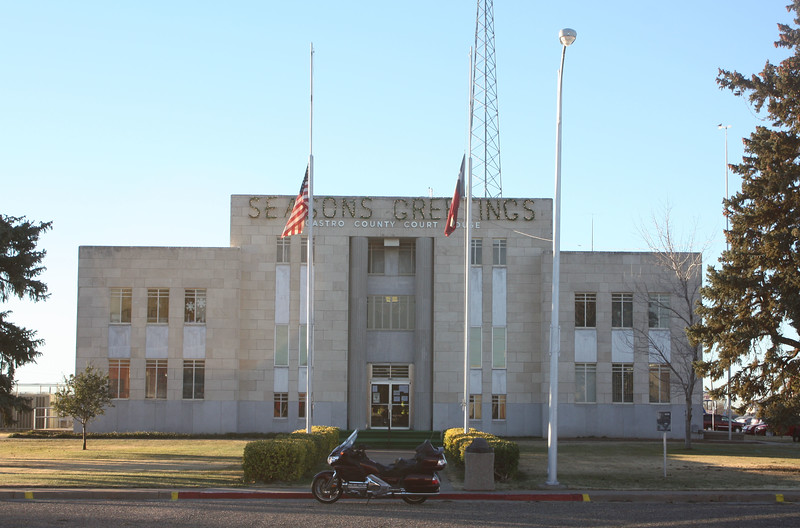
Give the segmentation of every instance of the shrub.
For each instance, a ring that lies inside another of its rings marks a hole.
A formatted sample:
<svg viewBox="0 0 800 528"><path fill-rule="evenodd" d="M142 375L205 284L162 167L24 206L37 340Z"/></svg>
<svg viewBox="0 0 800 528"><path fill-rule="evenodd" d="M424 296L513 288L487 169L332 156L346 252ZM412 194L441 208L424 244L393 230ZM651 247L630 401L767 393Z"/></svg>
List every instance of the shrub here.
<svg viewBox="0 0 800 528"><path fill-rule="evenodd" d="M310 471L326 458L329 453L338 445L338 427L313 426L311 435L302 430L280 435L270 440L261 440L249 443L244 447L243 459L244 481L249 482L257 481L268 482L277 480L288 481L297 480Z"/></svg>
<svg viewBox="0 0 800 528"><path fill-rule="evenodd" d="M465 458L464 453L475 438L485 438L487 442L494 450L494 468L495 478L499 480L507 480L514 477L517 473L519 461L519 446L514 442L502 439L490 434L470 428L468 434L464 434L463 428L452 428L445 431L444 436L444 445L447 458L463 468Z"/></svg>

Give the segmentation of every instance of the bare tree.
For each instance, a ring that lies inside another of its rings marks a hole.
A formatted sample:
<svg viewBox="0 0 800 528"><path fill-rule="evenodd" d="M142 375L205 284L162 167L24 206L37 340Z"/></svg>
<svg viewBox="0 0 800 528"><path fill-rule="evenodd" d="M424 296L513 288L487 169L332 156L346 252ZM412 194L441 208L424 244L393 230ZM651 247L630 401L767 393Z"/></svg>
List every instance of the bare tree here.
<svg viewBox="0 0 800 528"><path fill-rule="evenodd" d="M698 321L696 310L701 301L700 290L702 275L702 250L708 249L709 243L705 243L701 251L693 251L695 244L694 232L687 238L676 237L670 219L670 208L667 204L663 211L663 217L658 218L654 213L650 229L639 228L640 234L650 250L655 264L665 272L651 286L639 285L638 293L648 305L648 328L638 330L640 342L646 343L649 362L663 365L668 373L670 391L681 392L685 400L685 448L691 448L691 426L693 415L692 403L701 380L696 371L697 362L702 361L702 347L688 338L686 330ZM650 370L650 377L662 375L662 379L651 380L651 387L658 387L660 382L665 382L663 372Z"/></svg>

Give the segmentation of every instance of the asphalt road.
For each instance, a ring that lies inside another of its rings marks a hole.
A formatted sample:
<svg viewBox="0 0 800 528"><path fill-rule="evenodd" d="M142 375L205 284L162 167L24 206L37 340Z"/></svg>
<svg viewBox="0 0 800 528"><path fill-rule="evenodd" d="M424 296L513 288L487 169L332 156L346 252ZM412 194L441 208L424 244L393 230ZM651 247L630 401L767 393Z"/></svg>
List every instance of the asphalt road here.
<svg viewBox="0 0 800 528"><path fill-rule="evenodd" d="M489 527L657 527L711 527L754 526L760 528L785 528L800 525L800 504L792 503L644 503L520 502L496 501L471 503L463 501L431 501L419 506L408 505L399 500L349 500L326 506L311 500L216 500L156 501L74 500L2 500L0 504L0 527L84 527L88 528L125 527L239 527L342 527L387 528L410 527L429 528L476 526Z"/></svg>

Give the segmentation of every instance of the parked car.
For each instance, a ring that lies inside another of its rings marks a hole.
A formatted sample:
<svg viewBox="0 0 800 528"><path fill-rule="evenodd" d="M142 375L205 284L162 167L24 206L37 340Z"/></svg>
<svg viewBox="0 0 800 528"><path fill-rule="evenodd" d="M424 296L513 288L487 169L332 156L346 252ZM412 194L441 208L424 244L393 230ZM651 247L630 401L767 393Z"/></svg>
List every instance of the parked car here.
<svg viewBox="0 0 800 528"><path fill-rule="evenodd" d="M710 414L704 414L704 423L703 427L707 430L728 431L730 426L733 432L738 432L742 431L743 425L741 422L729 421L728 417L723 415L717 414L714 415Z"/></svg>

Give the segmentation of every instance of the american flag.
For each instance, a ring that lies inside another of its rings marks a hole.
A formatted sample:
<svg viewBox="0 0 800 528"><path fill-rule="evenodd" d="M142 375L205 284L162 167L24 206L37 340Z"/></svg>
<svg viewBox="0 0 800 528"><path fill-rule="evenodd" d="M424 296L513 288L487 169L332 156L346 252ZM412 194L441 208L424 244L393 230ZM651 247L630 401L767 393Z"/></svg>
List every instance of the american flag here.
<svg viewBox="0 0 800 528"><path fill-rule="evenodd" d="M304 179L289 218L282 234L280 238L302 233L308 213L309 189L308 185L309 171L307 166Z"/></svg>

